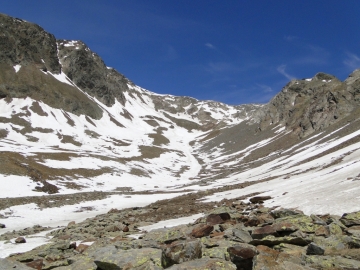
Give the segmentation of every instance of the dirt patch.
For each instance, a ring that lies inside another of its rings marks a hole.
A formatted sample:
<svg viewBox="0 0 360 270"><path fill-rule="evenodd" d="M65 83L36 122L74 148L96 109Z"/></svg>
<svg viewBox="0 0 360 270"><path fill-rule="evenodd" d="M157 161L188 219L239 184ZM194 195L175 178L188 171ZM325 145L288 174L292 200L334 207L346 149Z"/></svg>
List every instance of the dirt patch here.
<svg viewBox="0 0 360 270"><path fill-rule="evenodd" d="M69 143L79 147L82 145L81 143L75 140L74 139L72 136L67 135L63 135L61 141L63 143Z"/></svg>
<svg viewBox="0 0 360 270"><path fill-rule="evenodd" d="M47 113L43 111L41 107L37 101L33 102L31 107L30 108L31 110L41 116L48 116L48 114Z"/></svg>

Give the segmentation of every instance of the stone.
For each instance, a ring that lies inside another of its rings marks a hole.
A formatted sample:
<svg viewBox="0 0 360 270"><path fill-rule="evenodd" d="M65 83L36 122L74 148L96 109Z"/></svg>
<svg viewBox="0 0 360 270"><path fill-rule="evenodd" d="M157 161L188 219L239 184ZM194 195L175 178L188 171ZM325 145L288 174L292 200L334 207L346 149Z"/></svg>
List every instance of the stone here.
<svg viewBox="0 0 360 270"><path fill-rule="evenodd" d="M26 266L30 267L37 270L42 270L43 265L44 267L43 260L44 259L39 259L35 260L31 262L26 263Z"/></svg>
<svg viewBox="0 0 360 270"><path fill-rule="evenodd" d="M244 243L248 243L253 240L252 236L250 234L247 230L238 228L234 228L233 227L232 232L233 237L231 237L232 240L238 242Z"/></svg>
<svg viewBox="0 0 360 270"><path fill-rule="evenodd" d="M310 256L305 256L305 261L308 265L317 269L360 269L360 261L341 257L342 256L326 256L308 255Z"/></svg>
<svg viewBox="0 0 360 270"><path fill-rule="evenodd" d="M115 248L115 246L106 246L98 249L94 255L94 263L101 269L106 269L113 270L120 269L135 269L142 266L146 265L146 264L158 267L159 268L169 266L165 260L162 267L162 251L159 249L148 248L136 249L123 250Z"/></svg>
<svg viewBox="0 0 360 270"><path fill-rule="evenodd" d="M297 214L299 215L294 215L286 216L281 218L277 218L274 222L274 224L284 222L293 224L293 225L298 227L302 232L310 233L314 233L315 231L320 225L313 224L313 220L308 216L301 214Z"/></svg>
<svg viewBox="0 0 360 270"><path fill-rule="evenodd" d="M34 268L31 268L19 262L10 260L11 259L4 259L0 258L0 270L8 270L12 269L21 270L34 270Z"/></svg>
<svg viewBox="0 0 360 270"><path fill-rule="evenodd" d="M235 270L237 269L235 265L231 262L219 259L212 259L207 257L203 257L203 258L186 262L181 264L171 266L171 267L166 269L173 270L222 270L226 269L227 270Z"/></svg>
<svg viewBox="0 0 360 270"><path fill-rule="evenodd" d="M225 223L227 221L231 219L231 218L230 214L226 213L221 213L219 214L212 214L208 215L206 219L206 223L209 225L213 225Z"/></svg>
<svg viewBox="0 0 360 270"><path fill-rule="evenodd" d="M356 225L360 225L360 210L359 212L345 213L340 219L340 220L344 225L348 227Z"/></svg>
<svg viewBox="0 0 360 270"><path fill-rule="evenodd" d="M272 225L271 225L275 230L277 233L281 234L294 232L300 229L299 228L299 227L292 223L288 222L278 222Z"/></svg>
<svg viewBox="0 0 360 270"><path fill-rule="evenodd" d="M199 238L210 235L211 232L213 231L214 227L210 225L205 224L202 224L198 225L192 230L191 235L196 238Z"/></svg>
<svg viewBox="0 0 360 270"><path fill-rule="evenodd" d="M295 215L299 215L303 214L303 212L299 210L295 210L291 209L281 208L282 209L275 210L271 212L271 214L275 219L280 218L282 218Z"/></svg>
<svg viewBox="0 0 360 270"><path fill-rule="evenodd" d="M315 231L315 235L317 236L321 236L328 237L330 236L330 230L328 226L326 225L327 226L322 226L318 227Z"/></svg>
<svg viewBox="0 0 360 270"><path fill-rule="evenodd" d="M249 243L249 244L254 245L258 245L271 246L278 245L284 243L297 245L301 246L305 246L309 244L311 241L312 240L301 238L302 237L283 236L285 237L276 237L272 235L269 235L261 239L255 239L250 242Z"/></svg>
<svg viewBox="0 0 360 270"><path fill-rule="evenodd" d="M339 236L343 234L341 227L337 224L336 223L332 223L329 225L328 226L330 234L331 235L337 235Z"/></svg>
<svg viewBox="0 0 360 270"><path fill-rule="evenodd" d="M19 244L22 243L26 243L26 239L23 237L19 237L15 239L15 243Z"/></svg>
<svg viewBox="0 0 360 270"><path fill-rule="evenodd" d="M179 264L187 261L192 260L199 258L201 258L202 254L202 247L201 243L199 239L193 239L195 240L184 241L180 241L174 242L166 246L163 250L163 258L165 257L167 262L171 264Z"/></svg>
<svg viewBox="0 0 360 270"><path fill-rule="evenodd" d="M268 226L260 227L256 228L253 230L251 235L253 239L261 239L265 237L266 236L271 235L278 236L276 229L272 226L270 225L266 225Z"/></svg>
<svg viewBox="0 0 360 270"><path fill-rule="evenodd" d="M0 228L6 228L6 225L1 223L0 224Z"/></svg>
<svg viewBox="0 0 360 270"><path fill-rule="evenodd" d="M272 197L270 196L256 196L249 199L250 202L255 204L257 203L261 203L265 201L266 200L272 199Z"/></svg>
<svg viewBox="0 0 360 270"><path fill-rule="evenodd" d="M306 255L324 255L325 251L322 247L318 245L313 242L311 242L308 246L306 251Z"/></svg>
<svg viewBox="0 0 360 270"><path fill-rule="evenodd" d="M177 240L184 240L188 237L186 236L191 233L186 225L179 225L181 226L177 226L170 228L166 228L156 229L149 232L144 235L143 239L146 240L153 240L160 243L169 243L173 242Z"/></svg>
<svg viewBox="0 0 360 270"><path fill-rule="evenodd" d="M240 245L236 245L228 248L227 250L230 256L230 260L239 268L237 269L251 270L253 266L253 258L257 253L257 251L255 247L250 245L244 244Z"/></svg>
<svg viewBox="0 0 360 270"><path fill-rule="evenodd" d="M74 221L72 221L68 223L67 227L71 227L75 226L76 222Z"/></svg>
<svg viewBox="0 0 360 270"><path fill-rule="evenodd" d="M76 248L76 251L80 253L82 253L90 246L85 244L80 243Z"/></svg>
<svg viewBox="0 0 360 270"><path fill-rule="evenodd" d="M313 269L306 266L301 265L301 260L299 257L286 254L280 252L265 246L261 245L257 247L259 254L254 257L253 262L253 270L290 270L288 269L295 270L304 270Z"/></svg>
<svg viewBox="0 0 360 270"><path fill-rule="evenodd" d="M322 225L326 226L324 225L327 225L327 223L319 217L313 214L310 215L310 216L312 219L314 224Z"/></svg>

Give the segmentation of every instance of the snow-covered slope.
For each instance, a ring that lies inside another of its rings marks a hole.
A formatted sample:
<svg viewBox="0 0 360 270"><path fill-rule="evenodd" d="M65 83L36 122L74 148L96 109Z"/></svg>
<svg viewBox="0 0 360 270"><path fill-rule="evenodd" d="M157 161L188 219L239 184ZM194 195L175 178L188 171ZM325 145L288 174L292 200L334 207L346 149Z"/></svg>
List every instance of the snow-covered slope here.
<svg viewBox="0 0 360 270"><path fill-rule="evenodd" d="M61 40L57 41L40 27L2 15L0 19L9 26L3 31L8 37L15 36L18 30L30 28L39 33L37 39L27 39L32 45L39 48L36 55L16 54L5 51L12 46L21 53L22 48L15 43L0 49L3 54L0 63L0 218L4 216L7 227L3 232L31 226L41 221L42 225L64 225L68 222L104 212L113 207L119 208L140 206L160 199L171 198L185 193L208 189L210 195L202 197L202 201L217 201L257 193L273 197L265 204L299 208L307 213L339 213L358 210L360 199L360 111L359 100L360 70L356 71L343 83L334 77L321 73L309 80L293 80L267 105L254 104L231 106L213 101L200 101L193 98L157 94L139 87L105 63L82 42ZM227 192L215 192L218 187L228 186Z"/></svg>

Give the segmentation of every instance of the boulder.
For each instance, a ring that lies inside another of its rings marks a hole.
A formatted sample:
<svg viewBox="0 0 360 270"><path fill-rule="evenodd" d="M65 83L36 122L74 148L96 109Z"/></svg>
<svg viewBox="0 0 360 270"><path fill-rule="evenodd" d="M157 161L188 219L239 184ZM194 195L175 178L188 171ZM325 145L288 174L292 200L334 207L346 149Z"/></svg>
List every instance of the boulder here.
<svg viewBox="0 0 360 270"><path fill-rule="evenodd" d="M186 262L178 265L174 265L171 267L166 269L173 270L210 270L208 269L215 270L222 270L226 269L227 270L235 270L237 269L235 265L231 262L219 259L212 259L207 257L203 257L203 258Z"/></svg>
<svg viewBox="0 0 360 270"><path fill-rule="evenodd" d="M0 270L7 270L11 269L22 270L34 270L34 268L31 268L19 262L10 260L11 259L4 259L0 258ZM235 267L234 269L236 269Z"/></svg>
<svg viewBox="0 0 360 270"><path fill-rule="evenodd" d="M220 213L218 214L211 214L206 217L206 223L209 225L213 225L225 223L227 221L231 219L231 217L229 213Z"/></svg>
<svg viewBox="0 0 360 270"><path fill-rule="evenodd" d="M42 270L43 265L44 267L43 260L44 259L39 259L35 260L31 262L26 263L26 266L30 267L37 270Z"/></svg>
<svg viewBox="0 0 360 270"><path fill-rule="evenodd" d="M192 260L199 258L201 258L202 254L202 247L201 243L199 239L193 239L195 240L181 241L177 241L170 244L165 247L162 254L167 264L179 264L187 261Z"/></svg>
<svg viewBox="0 0 360 270"><path fill-rule="evenodd" d="M359 212L345 213L340 219L340 220L344 225L348 227L356 225L360 225L360 210Z"/></svg>
<svg viewBox="0 0 360 270"><path fill-rule="evenodd" d="M321 236L328 237L330 236L330 231L329 226L325 225L327 226L322 226L318 227L315 231L315 235L317 236Z"/></svg>
<svg viewBox="0 0 360 270"><path fill-rule="evenodd" d="M292 256L288 254L285 254L265 246L259 245L257 249L259 253L258 255L254 257L253 264L253 270L265 270L263 269L270 270L303 270L312 269L301 265L301 259L298 257Z"/></svg>
<svg viewBox="0 0 360 270"><path fill-rule="evenodd" d="M184 225L179 225L181 226L177 226L170 228L164 228L153 230L145 234L143 238L145 240L151 240L155 241L159 243L169 243L173 242L177 240L184 240L186 239L188 234L191 232L188 226Z"/></svg>
<svg viewBox="0 0 360 270"><path fill-rule="evenodd" d="M249 199L250 202L255 204L258 203L262 203L266 200L272 199L272 197L270 196L256 196Z"/></svg>
<svg viewBox="0 0 360 270"><path fill-rule="evenodd" d="M26 239L23 237L19 237L15 239L15 243L19 244L20 243L26 243Z"/></svg>
<svg viewBox="0 0 360 270"><path fill-rule="evenodd" d="M260 227L256 228L253 230L251 235L253 239L261 239L269 235L278 236L276 229L272 226L270 225L266 225L268 226Z"/></svg>
<svg viewBox="0 0 360 270"><path fill-rule="evenodd" d="M5 224L0 223L0 228L6 228Z"/></svg>
<svg viewBox="0 0 360 270"><path fill-rule="evenodd" d="M258 253L255 247L251 245L245 244L240 244L228 248L227 250L230 256L230 260L240 269L247 270L251 270L253 266L253 257Z"/></svg>
<svg viewBox="0 0 360 270"><path fill-rule="evenodd" d="M326 256L308 255L310 256L305 256L304 260L308 265L317 269L360 269L360 261L346 258L339 256Z"/></svg>
<svg viewBox="0 0 360 270"><path fill-rule="evenodd" d="M281 209L275 210L271 212L271 214L275 219L280 218L282 218L295 215L299 215L303 214L303 212L299 210L290 209L282 208Z"/></svg>
<svg viewBox="0 0 360 270"><path fill-rule="evenodd" d="M239 228L233 228L232 231L232 235L231 239L234 241L242 243L248 243L253 240L252 236L250 234L247 230Z"/></svg>
<svg viewBox="0 0 360 270"><path fill-rule="evenodd" d="M80 243L76 248L76 251L80 253L82 253L90 246L85 244Z"/></svg>
<svg viewBox="0 0 360 270"><path fill-rule="evenodd" d="M305 246L307 245L312 241L306 238L296 237L289 236L281 237L276 237L272 235L269 235L261 239L255 239L250 242L249 243L249 244L254 245L258 245L271 246L278 245L283 243L292 244L300 246Z"/></svg>
<svg viewBox="0 0 360 270"><path fill-rule="evenodd" d="M101 269L113 270L120 269L135 269L139 267L147 265L157 267L158 269L162 269L162 251L159 249L148 248L124 250L115 248L115 246L107 246L102 248L98 249L94 256L94 263ZM167 262L164 260L164 267L167 266Z"/></svg>
<svg viewBox="0 0 360 270"><path fill-rule="evenodd" d="M205 224L202 224L198 225L192 230L191 235L196 238L199 238L210 235L211 232L213 231L214 227L210 225Z"/></svg>
<svg viewBox="0 0 360 270"><path fill-rule="evenodd" d="M325 251L322 247L318 245L313 242L311 242L308 246L306 251L306 255L324 255Z"/></svg>
<svg viewBox="0 0 360 270"><path fill-rule="evenodd" d="M297 227L303 232L310 233L314 233L315 231L320 225L318 225L314 224L312 218L308 216L301 214L296 214L298 215L294 215L286 216L281 218L277 218L274 222L274 224L279 223L284 223L282 222L290 223Z"/></svg>

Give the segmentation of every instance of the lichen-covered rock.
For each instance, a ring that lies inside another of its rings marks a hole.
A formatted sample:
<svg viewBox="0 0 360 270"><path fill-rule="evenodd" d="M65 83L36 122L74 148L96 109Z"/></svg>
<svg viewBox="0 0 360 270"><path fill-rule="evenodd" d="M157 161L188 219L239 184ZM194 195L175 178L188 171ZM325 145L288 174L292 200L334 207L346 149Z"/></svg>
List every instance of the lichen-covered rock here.
<svg viewBox="0 0 360 270"><path fill-rule="evenodd" d="M214 227L210 225L204 224L200 224L196 226L195 226L192 231L191 234L193 237L198 238L199 238L210 235L211 232L213 231Z"/></svg>
<svg viewBox="0 0 360 270"><path fill-rule="evenodd" d="M182 241L174 242L170 244L163 249L163 257L165 260L166 264L179 264L187 261L192 260L199 258L201 258L202 254L202 247L201 243L199 239L193 239L195 240Z"/></svg>
<svg viewBox="0 0 360 270"><path fill-rule="evenodd" d="M309 244L307 248L306 253L308 255L324 255L325 251L325 249L318 245L312 242L312 243Z"/></svg>
<svg viewBox="0 0 360 270"><path fill-rule="evenodd" d="M221 213L219 214L211 214L206 217L206 222L208 225L212 225L221 224L231 219L231 218L230 214L226 213Z"/></svg>
<svg viewBox="0 0 360 270"><path fill-rule="evenodd" d="M164 228L153 230L147 233L143 238L145 240L152 240L156 241L160 243L170 243L177 240L185 240L190 232L188 226L184 225L174 227L170 228Z"/></svg>
<svg viewBox="0 0 360 270"><path fill-rule="evenodd" d="M271 212L271 214L275 219L282 218L295 215L299 215L303 214L303 212L299 210L296 210L284 208L280 208L280 209L275 210Z"/></svg>
<svg viewBox="0 0 360 270"><path fill-rule="evenodd" d="M0 258L0 270L8 270L12 269L21 270L34 270L34 268L31 268L19 262L10 260L11 259L4 259Z"/></svg>
<svg viewBox="0 0 360 270"><path fill-rule="evenodd" d="M258 252L256 248L254 246L246 244L238 244L227 249L228 253L229 253L230 259L238 268L238 269L251 270L253 266L253 258Z"/></svg>
<svg viewBox="0 0 360 270"><path fill-rule="evenodd" d="M285 254L265 246L258 246L257 249L259 253L254 259L253 266L253 270L290 270L288 269L295 270L304 270L313 269L308 267L301 264L302 263L301 259L297 256L293 256L289 254Z"/></svg>
<svg viewBox="0 0 360 270"><path fill-rule="evenodd" d="M310 239L299 237L286 236L282 237L276 237L272 235L269 235L261 239L255 239L248 243L256 246L257 245L272 246L281 244L282 243L292 244L301 246L305 246L309 244L311 241Z"/></svg>
<svg viewBox="0 0 360 270"><path fill-rule="evenodd" d="M161 269L162 265L162 251L159 249L148 248L124 250L118 249L114 246L105 246L107 247L100 248L94 256L94 262L100 269L113 270L122 269L126 267L128 269L135 269L142 266L146 264L153 265ZM165 262L164 266L167 266L167 263Z"/></svg>
<svg viewBox="0 0 360 270"><path fill-rule="evenodd" d="M344 225L350 227L348 226L360 225L360 211L358 212L346 213L342 216L340 220Z"/></svg>
<svg viewBox="0 0 360 270"><path fill-rule="evenodd" d="M320 225L314 224L312 218L306 215L300 215L293 215L280 218L276 219L274 222L274 224L286 222L286 223L290 223L299 228L299 230L300 230L307 233L314 233L315 231Z"/></svg>
<svg viewBox="0 0 360 270"><path fill-rule="evenodd" d="M219 259L213 259L206 257L203 258L186 262L178 265L174 265L171 267L167 269L172 270L210 270L208 269L215 270L235 270L237 269L235 265L231 262Z"/></svg>
<svg viewBox="0 0 360 270"><path fill-rule="evenodd" d="M320 256L312 255L310 256L305 256L304 260L308 265L317 269L360 269L360 261L355 260L346 258L339 256Z"/></svg>

